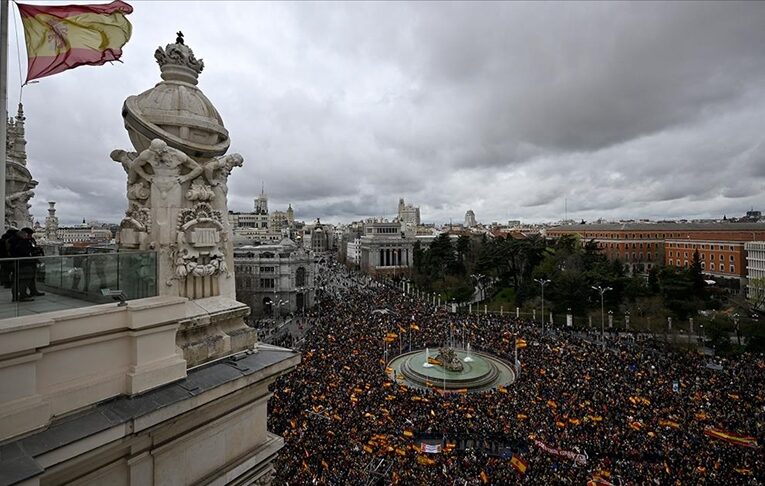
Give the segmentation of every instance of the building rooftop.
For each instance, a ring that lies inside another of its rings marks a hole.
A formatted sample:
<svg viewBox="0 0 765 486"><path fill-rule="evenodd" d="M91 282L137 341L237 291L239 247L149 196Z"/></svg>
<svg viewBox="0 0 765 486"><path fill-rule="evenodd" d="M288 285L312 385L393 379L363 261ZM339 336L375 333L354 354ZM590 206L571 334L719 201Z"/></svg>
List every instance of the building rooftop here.
<svg viewBox="0 0 765 486"><path fill-rule="evenodd" d="M563 225L550 227L549 230L558 231L568 231L570 232L581 231L680 231L684 230L689 231L752 231L765 230L765 224L757 223L674 223L663 222L659 223L607 223L585 224Z"/></svg>
<svg viewBox="0 0 765 486"><path fill-rule="evenodd" d="M300 355L288 349L262 344L255 354L241 353L189 370L186 378L136 396L120 396L101 403L73 415L56 419L45 429L9 443L0 446L0 486L16 484L40 474L44 469L35 458L67 445L154 413L171 408L212 389L256 373ZM186 410L178 410L178 415Z"/></svg>

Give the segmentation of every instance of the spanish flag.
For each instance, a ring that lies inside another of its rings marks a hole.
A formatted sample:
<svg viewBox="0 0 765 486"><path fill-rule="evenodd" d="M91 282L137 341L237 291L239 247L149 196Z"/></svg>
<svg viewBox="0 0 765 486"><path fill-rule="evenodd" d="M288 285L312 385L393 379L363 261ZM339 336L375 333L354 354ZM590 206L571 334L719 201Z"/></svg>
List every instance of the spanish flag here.
<svg viewBox="0 0 765 486"><path fill-rule="evenodd" d="M525 339L518 338L517 340L516 338L516 348L518 349L522 349L527 347L527 343Z"/></svg>
<svg viewBox="0 0 765 486"><path fill-rule="evenodd" d="M755 437L747 436L711 427L709 427L704 430L704 434L711 438L724 441L735 445L753 448L757 448L758 445Z"/></svg>
<svg viewBox="0 0 765 486"><path fill-rule="evenodd" d="M18 4L25 35L28 58L28 68L27 81L55 74L83 65L101 65L107 62L119 60L122 54L122 48L131 37L132 26L125 16L133 11L131 6L121 0L116 0L108 4L50 6Z"/></svg>
<svg viewBox="0 0 765 486"><path fill-rule="evenodd" d="M511 458L510 462L513 468L518 472L524 475L528 467L528 462L523 459L519 456L513 454Z"/></svg>

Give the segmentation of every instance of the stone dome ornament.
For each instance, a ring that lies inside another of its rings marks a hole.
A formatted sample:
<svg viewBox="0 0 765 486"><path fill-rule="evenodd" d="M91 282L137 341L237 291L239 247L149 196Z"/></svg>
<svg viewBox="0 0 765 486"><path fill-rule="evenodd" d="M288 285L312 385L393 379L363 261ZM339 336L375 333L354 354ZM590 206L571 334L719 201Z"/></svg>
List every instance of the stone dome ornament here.
<svg viewBox="0 0 765 486"><path fill-rule="evenodd" d="M160 67L162 81L152 88L138 95L128 97L123 105L122 114L131 141L138 151L146 150L153 139L158 138L165 140L170 147L180 150L191 157L210 158L225 154L230 145L229 133L224 126L222 118L211 102L197 86L198 78L204 67L203 61L195 57L193 51L185 44L182 32L179 32L175 44L169 44L164 48L158 47L154 55Z"/></svg>

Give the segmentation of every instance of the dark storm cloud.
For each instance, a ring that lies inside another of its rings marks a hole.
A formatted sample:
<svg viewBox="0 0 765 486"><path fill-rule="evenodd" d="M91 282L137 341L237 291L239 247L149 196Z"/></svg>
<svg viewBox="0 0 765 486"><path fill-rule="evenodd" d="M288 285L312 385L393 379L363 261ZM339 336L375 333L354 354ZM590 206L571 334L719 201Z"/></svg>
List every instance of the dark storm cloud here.
<svg viewBox="0 0 765 486"><path fill-rule="evenodd" d="M467 209L474 209L479 221L562 218L566 202L571 218L733 216L761 203L765 164L763 124L765 120L765 7L760 3L605 3L290 3L188 2L134 2L134 33L121 64L66 72L25 89L31 171L40 182L33 209L38 218L44 217L47 199L58 200L61 218L71 222L86 218L117 220L125 208L123 171L107 157L112 148L130 148L119 114L123 98L150 88L160 79L152 55L155 47L172 41L178 28L206 66L199 84L221 113L232 138L232 151L243 154L246 165L233 173L230 185L231 208L248 210L264 181L273 210L291 204L300 218L340 220L393 214L399 196L421 205L424 221L460 221Z"/></svg>

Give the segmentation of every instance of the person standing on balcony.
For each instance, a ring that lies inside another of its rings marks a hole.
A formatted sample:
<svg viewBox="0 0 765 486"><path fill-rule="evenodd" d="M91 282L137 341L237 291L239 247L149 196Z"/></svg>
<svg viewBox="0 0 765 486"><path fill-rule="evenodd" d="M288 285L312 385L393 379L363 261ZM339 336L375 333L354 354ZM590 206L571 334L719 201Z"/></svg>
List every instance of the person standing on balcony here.
<svg viewBox="0 0 765 486"><path fill-rule="evenodd" d="M44 293L38 292L36 288L36 279L37 261L28 257L40 256L40 248L36 246L36 242L32 236L34 232L32 229L27 227L20 230L13 239L11 243L11 256L15 258L22 258L17 262L18 275L14 280L13 301L17 300L21 302L33 300L33 297L44 295Z"/></svg>
<svg viewBox="0 0 765 486"><path fill-rule="evenodd" d="M0 238L0 258L11 258L11 243L19 230L10 227ZM12 288L12 284L14 277L14 262L10 261L5 261L0 264L0 283L6 288Z"/></svg>

